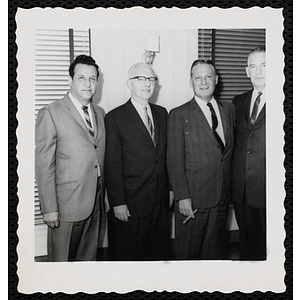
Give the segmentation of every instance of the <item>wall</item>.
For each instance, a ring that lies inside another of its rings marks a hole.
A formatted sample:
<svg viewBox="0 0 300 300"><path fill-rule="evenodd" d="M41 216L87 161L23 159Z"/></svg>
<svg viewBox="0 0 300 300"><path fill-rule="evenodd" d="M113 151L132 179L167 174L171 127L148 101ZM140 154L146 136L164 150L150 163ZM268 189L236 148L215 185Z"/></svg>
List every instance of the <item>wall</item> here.
<svg viewBox="0 0 300 300"><path fill-rule="evenodd" d="M154 71L156 72L159 79L153 97L152 101L169 109L189 100L192 95L189 83L189 69L193 60L197 59L197 30L110 30L101 30L93 29L91 33L91 53L99 65L102 73L102 82L95 97L95 101L108 112L115 107L120 105L129 99L130 94L125 82L127 78L127 73L130 67L135 63L142 61L147 34L160 35L160 53L157 53L153 66Z"/></svg>

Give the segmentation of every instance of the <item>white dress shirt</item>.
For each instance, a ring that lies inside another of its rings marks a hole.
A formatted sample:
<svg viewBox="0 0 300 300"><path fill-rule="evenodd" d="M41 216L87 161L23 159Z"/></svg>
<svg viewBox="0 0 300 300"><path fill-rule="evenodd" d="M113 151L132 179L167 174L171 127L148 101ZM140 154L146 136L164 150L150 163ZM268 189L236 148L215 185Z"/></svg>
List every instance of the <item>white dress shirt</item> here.
<svg viewBox="0 0 300 300"><path fill-rule="evenodd" d="M260 97L260 103L258 109L257 116L258 118L259 114L261 111L266 102L266 89L265 89L261 91L262 93ZM252 93L251 101L250 106L250 110L249 117L251 117L252 112L254 104L259 92L255 88Z"/></svg>
<svg viewBox="0 0 300 300"><path fill-rule="evenodd" d="M149 104L149 103L145 106L141 105L141 104L136 101L135 102L132 98L131 101L133 105L137 111L139 115L143 121L146 127L147 128L148 128L147 123L148 120L145 119L145 114L144 109L145 107L147 108L147 112L151 120L153 128L154 128L153 116L152 115L151 108Z"/></svg>
<svg viewBox="0 0 300 300"><path fill-rule="evenodd" d="M86 121L83 109L82 110L83 105L70 93L68 95L78 111L80 115L84 121L85 125L86 123ZM88 111L89 115L92 125L92 126L95 130L94 123L94 114L91 108L91 106L89 102L88 105L85 105L88 107Z"/></svg>
<svg viewBox="0 0 300 300"><path fill-rule="evenodd" d="M220 137L224 145L225 145L225 140L223 127L221 118L218 105L213 96L212 99L209 101L212 105L215 111L218 121L218 125L216 129L216 131ZM197 103L200 107L205 116L208 123L211 128L212 128L212 120L210 108L207 105L208 102L205 101L201 99L195 95L195 99Z"/></svg>

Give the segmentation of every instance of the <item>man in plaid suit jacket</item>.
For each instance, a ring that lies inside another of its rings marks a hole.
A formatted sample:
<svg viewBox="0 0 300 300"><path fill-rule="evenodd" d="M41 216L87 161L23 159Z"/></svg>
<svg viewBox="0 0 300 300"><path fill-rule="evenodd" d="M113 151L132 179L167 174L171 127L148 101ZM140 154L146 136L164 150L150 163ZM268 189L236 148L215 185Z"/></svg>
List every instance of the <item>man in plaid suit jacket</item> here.
<svg viewBox="0 0 300 300"><path fill-rule="evenodd" d="M190 81L195 95L190 101L170 111L168 122L168 169L175 200L175 254L177 259L222 259L223 239L227 215L228 199L230 199L231 173L231 160L233 149L233 132L235 116L234 104L216 101L213 96L218 79L215 68L210 61L196 60L191 67L191 77ZM218 124L214 124L213 114L217 119ZM183 222L187 217L191 220Z"/></svg>

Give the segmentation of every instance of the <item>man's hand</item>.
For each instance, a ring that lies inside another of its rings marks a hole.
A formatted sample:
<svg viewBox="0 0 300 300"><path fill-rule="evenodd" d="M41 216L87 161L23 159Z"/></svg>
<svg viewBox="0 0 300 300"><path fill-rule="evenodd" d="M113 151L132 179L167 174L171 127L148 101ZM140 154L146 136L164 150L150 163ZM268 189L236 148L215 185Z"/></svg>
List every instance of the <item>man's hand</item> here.
<svg viewBox="0 0 300 300"><path fill-rule="evenodd" d="M128 217L130 217L131 216L127 206L125 203L124 205L116 206L113 208L114 210L115 217L122 221L126 222L128 221Z"/></svg>
<svg viewBox="0 0 300 300"><path fill-rule="evenodd" d="M51 212L53 213L44 214L43 217L44 223L48 225L48 227L53 228L51 229L58 227L59 227L60 223L59 222L60 219L59 212Z"/></svg>
<svg viewBox="0 0 300 300"><path fill-rule="evenodd" d="M184 199L179 201L179 209L180 213L184 215L185 216L190 216L191 218L195 218L194 213L192 207L192 203L191 198L187 198L189 199Z"/></svg>

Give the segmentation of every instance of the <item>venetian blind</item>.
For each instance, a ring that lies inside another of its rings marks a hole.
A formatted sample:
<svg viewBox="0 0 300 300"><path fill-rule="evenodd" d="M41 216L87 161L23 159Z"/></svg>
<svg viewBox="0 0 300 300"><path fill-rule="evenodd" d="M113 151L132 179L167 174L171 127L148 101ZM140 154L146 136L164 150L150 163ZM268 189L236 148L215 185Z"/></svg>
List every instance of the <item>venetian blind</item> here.
<svg viewBox="0 0 300 300"><path fill-rule="evenodd" d="M65 95L69 88L68 79L68 71L70 63L74 58L80 54L85 54L90 55L90 39L89 30L75 30L71 29L61 30L56 30L40 29L36 31L35 54L35 116L42 107L56 100L60 99ZM37 187L35 182L35 193L34 197L35 209L35 225L43 224L42 216L41 213Z"/></svg>
<svg viewBox="0 0 300 300"><path fill-rule="evenodd" d="M246 75L245 68L247 64L247 58L250 51L257 46L265 46L265 29L238 29L236 30L214 29L212 33L214 42L213 47L213 58L219 77L219 82L215 94L217 99L227 101L232 101L233 97L251 89L252 85Z"/></svg>
<svg viewBox="0 0 300 300"><path fill-rule="evenodd" d="M207 60L211 60L212 58L212 29L198 29L198 59Z"/></svg>

